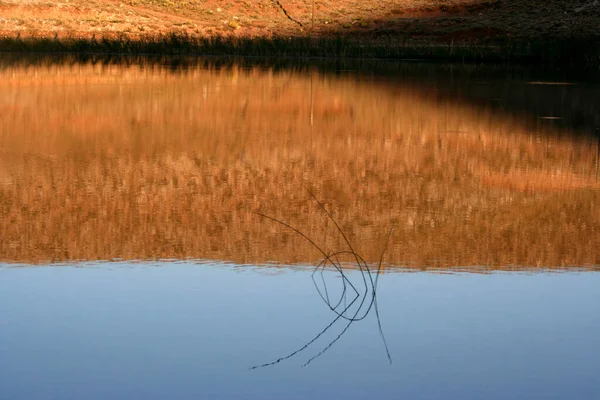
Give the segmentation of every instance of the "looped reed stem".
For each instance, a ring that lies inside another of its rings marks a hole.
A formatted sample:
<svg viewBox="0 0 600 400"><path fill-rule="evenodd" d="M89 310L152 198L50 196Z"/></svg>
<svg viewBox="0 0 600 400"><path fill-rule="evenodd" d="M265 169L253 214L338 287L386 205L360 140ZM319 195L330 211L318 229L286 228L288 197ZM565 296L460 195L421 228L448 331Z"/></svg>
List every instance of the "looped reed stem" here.
<svg viewBox="0 0 600 400"><path fill-rule="evenodd" d="M256 211L258 216L274 221L295 232L306 240L322 254L323 258L315 268L311 276L314 285L320 297L328 307L336 316L330 323L303 346L285 356L264 364L254 366L249 369L261 368L277 364L296 355L306 349L330 329L340 320L348 321L342 331L319 352L308 360L303 367L322 355L338 341L349 328L352 323L362 320L367 317L371 309L375 309L379 332L383 342L388 360L391 364L392 360L382 328L378 308L376 294L378 281L382 268L383 256L386 250L392 231L392 227L388 232L385 245L382 251L376 271L372 271L363 257L358 254L332 215L316 197L313 193L309 191L311 196L334 224L349 249L330 252L326 252L304 233L287 223ZM343 288L340 297L336 300L331 300L326 282L323 275L328 266L332 267L339 275L342 280ZM342 255L353 258L357 268L360 272L364 288L358 288L346 277L339 259ZM322 290L314 276L319 273L323 284ZM352 298L348 304L348 287L354 292ZM354 304L358 304L354 311L350 311Z"/></svg>

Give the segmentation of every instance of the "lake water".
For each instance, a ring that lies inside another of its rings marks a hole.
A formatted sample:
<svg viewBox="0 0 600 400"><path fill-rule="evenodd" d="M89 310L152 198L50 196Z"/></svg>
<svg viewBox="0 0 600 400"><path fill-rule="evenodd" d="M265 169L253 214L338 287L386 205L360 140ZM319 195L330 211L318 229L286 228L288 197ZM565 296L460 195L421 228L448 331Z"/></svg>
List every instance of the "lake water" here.
<svg viewBox="0 0 600 400"><path fill-rule="evenodd" d="M256 365L271 362L301 348L336 317L322 302L313 287L308 270L264 269L234 265L123 262L114 264L0 269L0 399L115 399L280 398L499 399L597 399L600 394L598 371L600 356L600 274L591 272L567 273L508 273L479 274L389 273L381 277L377 294L382 327L393 363L389 364L373 312L364 320L355 322L329 350L302 369L304 363L324 349L348 324L339 320L321 338L294 356L273 366L251 370Z"/></svg>
<svg viewBox="0 0 600 400"><path fill-rule="evenodd" d="M0 59L0 399L217 398L600 399L600 213L600 79L599 72L416 63L139 58L3 55Z"/></svg>

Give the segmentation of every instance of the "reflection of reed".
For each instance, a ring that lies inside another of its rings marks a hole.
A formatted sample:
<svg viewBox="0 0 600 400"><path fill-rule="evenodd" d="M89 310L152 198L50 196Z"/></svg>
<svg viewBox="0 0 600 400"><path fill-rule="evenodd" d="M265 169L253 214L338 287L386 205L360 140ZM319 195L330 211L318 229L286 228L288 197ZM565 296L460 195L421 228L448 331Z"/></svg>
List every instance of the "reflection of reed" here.
<svg viewBox="0 0 600 400"><path fill-rule="evenodd" d="M367 262L357 253L345 234L331 214L319 200L309 191L310 194L333 223L349 250L332 251L325 251L304 233L285 222L261 213L256 213L262 217L278 223L298 234L320 252L323 257L312 273L311 278L319 295L328 307L336 316L328 325L303 346L285 356L270 362L252 367L251 369L261 368L277 364L294 356L305 350L335 325L338 321L343 320L348 321L341 332L318 353L310 358L303 366L306 366L322 355L340 339L353 323L365 319L370 312L374 308L377 320L378 327L390 365L392 360L382 328L377 302L376 294L378 281L382 268L383 257L392 231L390 228L376 271L372 271ZM343 288L337 301L332 299L323 274L329 265L339 274L342 282ZM354 285L345 272L340 261L340 257L348 256L355 262L355 267L360 273L364 289L359 285ZM316 273L320 273L322 287L315 278ZM352 297L348 303L348 294L350 288L353 292Z"/></svg>

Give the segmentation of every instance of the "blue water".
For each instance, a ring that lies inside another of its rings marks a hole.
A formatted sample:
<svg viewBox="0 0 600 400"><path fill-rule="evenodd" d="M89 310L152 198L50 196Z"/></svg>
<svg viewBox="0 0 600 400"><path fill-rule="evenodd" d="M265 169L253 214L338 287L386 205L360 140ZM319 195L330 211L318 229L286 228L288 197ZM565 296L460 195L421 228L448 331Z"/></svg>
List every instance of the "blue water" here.
<svg viewBox="0 0 600 400"><path fill-rule="evenodd" d="M162 263L114 263L77 266L0 267L0 400L75 399L423 399L600 399L600 274L596 272L467 274L391 273L380 276L378 298L381 320L394 364L389 364L373 312L364 320L354 323L329 350L302 369L302 365L331 342L346 326L342 321L299 354L270 367L250 370L252 366L275 360L304 345L335 318L316 293L308 270L299 270L168 262Z"/></svg>

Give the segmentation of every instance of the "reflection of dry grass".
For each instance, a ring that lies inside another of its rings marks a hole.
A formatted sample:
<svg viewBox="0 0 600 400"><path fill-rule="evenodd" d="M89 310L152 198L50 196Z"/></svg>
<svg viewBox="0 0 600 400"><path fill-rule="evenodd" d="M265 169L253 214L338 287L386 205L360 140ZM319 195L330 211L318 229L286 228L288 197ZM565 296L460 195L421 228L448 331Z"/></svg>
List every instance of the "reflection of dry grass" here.
<svg viewBox="0 0 600 400"><path fill-rule="evenodd" d="M307 76L261 69L184 70L174 74L158 67L67 66L10 68L0 72L0 210L0 259L16 261L87 259L186 257L261 262L275 259L286 262L316 261L318 254L295 236L253 216L251 211L260 210L290 223L334 249L342 246L332 227L308 199L305 188L312 187L327 204L366 260L375 262L388 225L397 225L387 260L414 266L483 265L586 265L599 263L600 234L599 186L595 176L595 148L580 140L534 136L516 119L433 97L407 84L378 84L314 75L314 125L310 123L310 82Z"/></svg>

